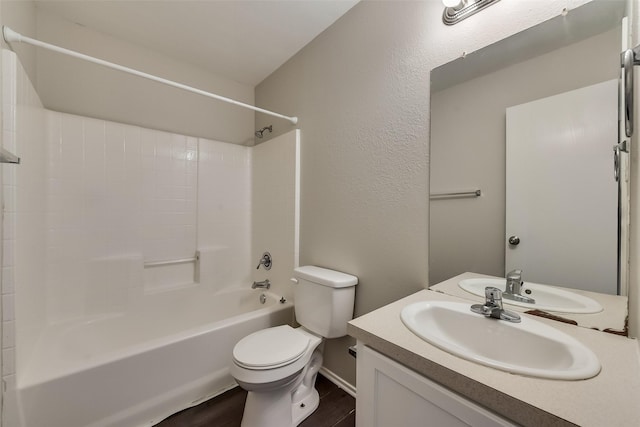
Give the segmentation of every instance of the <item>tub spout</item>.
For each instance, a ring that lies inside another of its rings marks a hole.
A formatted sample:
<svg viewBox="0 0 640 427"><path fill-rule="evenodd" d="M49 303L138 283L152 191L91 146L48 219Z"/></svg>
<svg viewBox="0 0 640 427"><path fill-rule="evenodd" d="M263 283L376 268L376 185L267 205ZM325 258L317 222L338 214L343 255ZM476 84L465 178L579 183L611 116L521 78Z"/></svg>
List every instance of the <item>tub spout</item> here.
<svg viewBox="0 0 640 427"><path fill-rule="evenodd" d="M258 288L269 289L270 287L270 282L267 278L266 280L258 282L254 281L251 287L254 289Z"/></svg>

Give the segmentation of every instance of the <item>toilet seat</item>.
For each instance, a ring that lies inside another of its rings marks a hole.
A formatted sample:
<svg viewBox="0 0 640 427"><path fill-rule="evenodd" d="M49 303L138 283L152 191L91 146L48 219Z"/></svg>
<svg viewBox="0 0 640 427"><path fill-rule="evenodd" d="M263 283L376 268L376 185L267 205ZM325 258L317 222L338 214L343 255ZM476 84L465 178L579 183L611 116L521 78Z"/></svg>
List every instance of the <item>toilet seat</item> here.
<svg viewBox="0 0 640 427"><path fill-rule="evenodd" d="M309 361L314 351L322 343L322 338L311 333L302 327L294 328L287 326L279 326L274 328L264 329L248 336L239 341L236 347L247 338L255 334L264 333L276 328L280 328L288 331L283 333L285 337L284 340L288 343L290 338L301 336L308 341L306 347L300 355L292 356L299 352L294 350L295 344L289 347L287 357L283 355L283 359L289 359L288 363L280 361L279 366L265 366L264 361L257 363L255 361L252 363L259 365L257 369L253 367L245 367L240 364L248 361L242 359L244 352L237 352L235 346L232 356L232 363L230 369L230 373L238 383L245 384L245 389L251 384L251 388L274 385L301 372ZM248 350L257 358L266 351L264 347L259 349L255 347ZM290 346L274 340L274 343L278 344L274 347L285 348Z"/></svg>
<svg viewBox="0 0 640 427"><path fill-rule="evenodd" d="M247 369L256 370L263 370L274 369L288 365L293 363L302 357L309 347L310 339L307 335L301 333L286 324L281 326L273 327L255 332L245 337L237 343L233 350L233 360L239 366Z"/></svg>

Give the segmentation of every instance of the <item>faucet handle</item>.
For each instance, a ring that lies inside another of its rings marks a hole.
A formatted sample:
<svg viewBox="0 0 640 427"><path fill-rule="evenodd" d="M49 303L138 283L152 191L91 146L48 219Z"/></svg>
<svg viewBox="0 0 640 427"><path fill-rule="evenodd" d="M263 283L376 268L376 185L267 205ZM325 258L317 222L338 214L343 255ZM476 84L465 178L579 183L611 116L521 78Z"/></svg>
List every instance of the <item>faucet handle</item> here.
<svg viewBox="0 0 640 427"><path fill-rule="evenodd" d="M487 300L489 300L493 301L502 299L502 291L499 289L492 286L487 286L484 290L484 295Z"/></svg>
<svg viewBox="0 0 640 427"><path fill-rule="evenodd" d="M499 289L495 287L486 287L485 290L485 294L486 302L487 304L492 303L490 304L495 304L502 301L502 291Z"/></svg>
<svg viewBox="0 0 640 427"><path fill-rule="evenodd" d="M270 270L272 265L272 260L271 256L269 252L264 252L262 257L259 262L259 263L255 269L259 269L262 264L266 270Z"/></svg>
<svg viewBox="0 0 640 427"><path fill-rule="evenodd" d="M485 288L485 294L486 300L484 305L478 304L473 304L470 309L475 313L481 314L487 317L504 320L517 323L521 321L520 316L517 314L503 309L502 300L502 296L503 292L499 288L489 286Z"/></svg>
<svg viewBox="0 0 640 427"><path fill-rule="evenodd" d="M509 279L514 279L521 280L522 272L522 270L520 269L516 269L507 273L506 278Z"/></svg>

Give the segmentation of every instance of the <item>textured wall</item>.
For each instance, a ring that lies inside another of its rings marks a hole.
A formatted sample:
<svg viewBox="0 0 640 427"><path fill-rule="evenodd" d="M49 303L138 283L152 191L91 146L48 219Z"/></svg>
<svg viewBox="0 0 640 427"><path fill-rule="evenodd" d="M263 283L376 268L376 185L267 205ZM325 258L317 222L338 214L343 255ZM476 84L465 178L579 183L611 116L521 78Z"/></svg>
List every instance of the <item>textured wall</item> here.
<svg viewBox="0 0 640 427"><path fill-rule="evenodd" d="M406 2L361 2L256 88L256 102L261 106L299 116L301 133L301 208L300 263L320 265L356 275L361 279L356 291L356 315L362 314L425 287L428 282L429 74L431 69L559 14L564 7L575 7L588 1L531 0L527 1L503 1L451 28L441 23L442 6L440 1ZM345 349L352 339L342 338L328 343L325 352L325 366L346 380L355 383L355 364ZM291 128L283 122L274 122L274 136ZM270 120L257 116L257 128L269 124Z"/></svg>

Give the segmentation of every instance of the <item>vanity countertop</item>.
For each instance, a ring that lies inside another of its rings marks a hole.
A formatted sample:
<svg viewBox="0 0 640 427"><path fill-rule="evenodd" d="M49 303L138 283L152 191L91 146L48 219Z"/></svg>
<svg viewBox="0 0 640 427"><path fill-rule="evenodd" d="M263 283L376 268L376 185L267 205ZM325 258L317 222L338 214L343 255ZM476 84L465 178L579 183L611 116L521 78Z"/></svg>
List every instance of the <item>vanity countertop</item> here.
<svg viewBox="0 0 640 427"><path fill-rule="evenodd" d="M602 366L601 372L595 377L587 380L573 381L552 380L520 376L483 366L452 355L420 339L406 328L400 318L401 310L409 304L420 301L452 301L469 302L468 300L427 290L423 290L348 322L348 333L366 345L427 377L515 422L525 426L569 426L576 425L588 427L617 426L640 426L640 351L636 340L536 317L533 318L573 336L591 349L598 357Z"/></svg>
<svg viewBox="0 0 640 427"><path fill-rule="evenodd" d="M559 316L563 318L575 321L581 326L601 330L609 330L621 334L626 334L626 326L628 299L624 296L612 295L555 286L560 289L567 290L592 299L598 302L604 308L600 313L586 314L564 313L549 312L550 314ZM471 300L477 302L484 302L484 298L477 296L462 289L458 286L458 282L465 279L482 278L499 279L499 277L467 272L454 277L434 285L430 287L431 290L462 298ZM523 312L532 309L509 304L509 300L503 300L506 309L514 311Z"/></svg>

